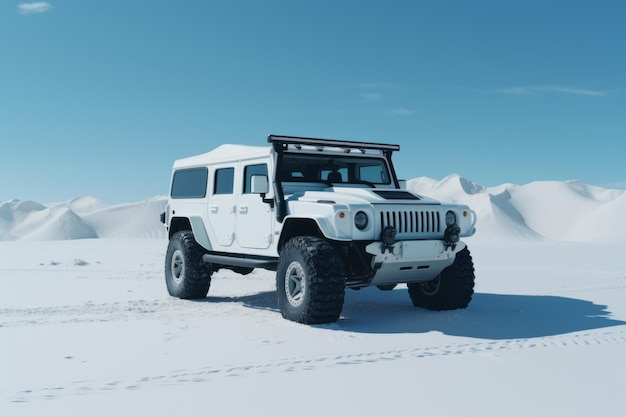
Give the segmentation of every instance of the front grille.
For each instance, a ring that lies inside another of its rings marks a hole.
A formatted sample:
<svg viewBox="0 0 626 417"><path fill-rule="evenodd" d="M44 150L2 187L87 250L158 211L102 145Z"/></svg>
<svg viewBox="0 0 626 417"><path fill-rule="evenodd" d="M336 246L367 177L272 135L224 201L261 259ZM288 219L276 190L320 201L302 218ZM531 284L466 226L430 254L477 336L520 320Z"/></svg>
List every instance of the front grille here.
<svg viewBox="0 0 626 417"><path fill-rule="evenodd" d="M441 216L438 211L424 210L407 211L407 210L380 211L381 230L387 226L392 226L396 228L398 234L424 234L441 233Z"/></svg>

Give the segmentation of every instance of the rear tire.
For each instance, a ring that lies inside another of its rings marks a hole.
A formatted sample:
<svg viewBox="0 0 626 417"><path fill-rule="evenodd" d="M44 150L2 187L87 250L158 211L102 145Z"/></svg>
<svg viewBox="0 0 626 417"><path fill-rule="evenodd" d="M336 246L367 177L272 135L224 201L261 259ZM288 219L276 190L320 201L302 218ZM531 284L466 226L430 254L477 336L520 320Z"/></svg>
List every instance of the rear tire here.
<svg viewBox="0 0 626 417"><path fill-rule="evenodd" d="M343 306L345 289L345 276L343 263L333 247L326 241L320 238L307 236L293 238L287 242L281 250L277 270L276 280L278 305L282 315L286 319L305 324L316 324L331 323L338 320Z"/></svg>
<svg viewBox="0 0 626 417"><path fill-rule="evenodd" d="M198 299L205 298L209 290L212 272L211 264L205 262L201 259L205 251L195 240L192 232L188 230L176 232L172 237L169 242L166 254L165 267L165 276L167 288L170 295L176 297L184 299Z"/></svg>
<svg viewBox="0 0 626 417"><path fill-rule="evenodd" d="M468 249L465 248L457 253L454 263L445 269L433 280L427 282L407 284L410 297L415 307L425 308L431 310L449 310L466 308L470 303L473 293L475 278L472 258Z"/></svg>

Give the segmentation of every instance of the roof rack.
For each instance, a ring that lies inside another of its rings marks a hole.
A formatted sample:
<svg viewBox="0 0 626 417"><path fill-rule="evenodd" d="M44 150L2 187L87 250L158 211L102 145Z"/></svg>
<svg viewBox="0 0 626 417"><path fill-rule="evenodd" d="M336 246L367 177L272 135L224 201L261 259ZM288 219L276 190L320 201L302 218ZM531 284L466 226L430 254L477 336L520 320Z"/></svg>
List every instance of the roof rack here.
<svg viewBox="0 0 626 417"><path fill-rule="evenodd" d="M384 152L399 151L400 146L396 144L387 144L367 142L362 142L328 139L321 139L300 137L276 135L268 135L268 142L274 145L275 149L279 150L285 146L290 144L298 146L306 145L318 147L325 147L323 146L342 148L342 149L377 150L384 151Z"/></svg>

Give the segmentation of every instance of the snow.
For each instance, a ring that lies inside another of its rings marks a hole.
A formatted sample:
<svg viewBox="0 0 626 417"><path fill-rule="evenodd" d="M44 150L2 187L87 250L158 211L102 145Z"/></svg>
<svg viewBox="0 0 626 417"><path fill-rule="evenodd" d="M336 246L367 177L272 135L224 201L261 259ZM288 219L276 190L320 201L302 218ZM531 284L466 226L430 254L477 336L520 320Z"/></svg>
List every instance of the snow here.
<svg viewBox="0 0 626 417"><path fill-rule="evenodd" d="M609 241L613 242L626 240L626 190L610 190L592 186L576 181L540 181L520 186L512 184L505 184L491 188L480 186L454 173L439 182L428 178L416 178L407 182L407 189L444 201L461 202L467 204L478 213L478 232L476 238L481 241L510 240L524 241L533 240L576 241L582 242L601 241Z"/></svg>
<svg viewBox="0 0 626 417"><path fill-rule="evenodd" d="M34 240L38 241L98 238L166 238L165 230L159 219L159 214L165 210L166 197L154 197L140 202L110 206L92 197L82 196L68 202L56 203L46 205L29 201L16 201L0 202L0 240Z"/></svg>
<svg viewBox="0 0 626 417"><path fill-rule="evenodd" d="M253 416L295 414L299 416L384 416L389 415L462 416L623 416L626 404L623 394L626 383L626 265L622 259L626 249L625 192L602 189L575 182L543 182L485 188L455 174L441 181L420 178L409 181L409 188L434 198L464 202L479 213L478 234L467 240L474 259L477 278L474 299L466 310L433 312L412 307L405 286L384 293L375 288L347 292L341 320L331 325L304 326L284 320L276 308L273 272L258 269L245 277L226 270L214 274L208 298L196 302L169 298L162 275L167 240L158 216L166 201L160 196L137 203L111 206L87 196L63 203L0 201L0 416L163 416L186 415Z"/></svg>

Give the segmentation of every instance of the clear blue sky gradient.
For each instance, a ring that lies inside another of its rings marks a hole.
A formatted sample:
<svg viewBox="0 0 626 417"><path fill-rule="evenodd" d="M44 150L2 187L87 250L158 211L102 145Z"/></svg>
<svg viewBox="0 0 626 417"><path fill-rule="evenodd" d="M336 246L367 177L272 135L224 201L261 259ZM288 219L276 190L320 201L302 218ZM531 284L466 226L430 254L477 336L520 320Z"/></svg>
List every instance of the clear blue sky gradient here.
<svg viewBox="0 0 626 417"><path fill-rule="evenodd" d="M610 188L626 187L626 1L485 1L401 1L293 0L237 1L51 0L44 6L20 7L28 2L1 0L0 5L0 202L14 198L44 202L64 201L87 193L112 205L167 194L172 160L211 150L222 143L265 145L269 133L394 143L402 145L396 157L396 169L402 178L426 176L439 180L454 172L484 186L545 180L575 180Z"/></svg>

